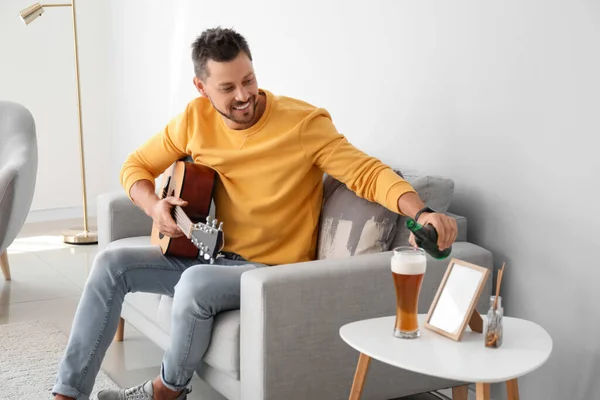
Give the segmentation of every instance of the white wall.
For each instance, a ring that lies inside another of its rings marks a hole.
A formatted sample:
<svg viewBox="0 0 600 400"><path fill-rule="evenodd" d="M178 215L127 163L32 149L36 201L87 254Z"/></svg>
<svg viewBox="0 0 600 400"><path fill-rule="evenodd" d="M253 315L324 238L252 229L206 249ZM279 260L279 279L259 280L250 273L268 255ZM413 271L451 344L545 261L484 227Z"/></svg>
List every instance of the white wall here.
<svg viewBox="0 0 600 400"><path fill-rule="evenodd" d="M81 217L82 201L81 176L79 153L73 36L71 8L48 8L42 16L27 26L19 19L18 12L32 4L32 0L1 0L0 5L0 99L19 102L29 108L35 118L39 150L39 169L30 220L51 219L58 217ZM95 196L109 189L109 181L116 179L110 176L109 160L112 140L107 99L108 89L106 76L107 64L108 33L107 5L89 0L82 0L77 3L80 72L89 215L95 214Z"/></svg>
<svg viewBox="0 0 600 400"><path fill-rule="evenodd" d="M111 106L113 140L112 179L126 155L167 123L196 93L191 84L192 74L189 45L203 29L219 25L238 28L250 41L260 85L276 93L299 97L330 110L339 129L357 146L394 166L453 177L456 183L456 210L469 217L470 240L494 251L497 266L507 261L503 292L507 315L530 319L547 328L556 343L552 357L544 367L520 380L521 397L536 399L589 399L599 397L600 354L598 313L600 277L595 249L600 221L597 209L599 164L598 155L600 72L600 5L592 0L552 1L544 0L488 2L465 0L446 2L419 1L303 2L258 1L209 2L179 1L168 6L154 0L145 11L139 1L111 2L113 83Z"/></svg>

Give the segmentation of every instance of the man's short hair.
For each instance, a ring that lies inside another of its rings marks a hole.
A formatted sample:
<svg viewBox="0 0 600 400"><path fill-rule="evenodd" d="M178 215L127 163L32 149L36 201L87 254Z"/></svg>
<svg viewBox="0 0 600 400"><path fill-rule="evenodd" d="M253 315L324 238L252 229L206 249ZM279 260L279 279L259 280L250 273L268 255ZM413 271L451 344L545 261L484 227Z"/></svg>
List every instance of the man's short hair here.
<svg viewBox="0 0 600 400"><path fill-rule="evenodd" d="M192 59L194 66L195 75L200 79L206 79L209 75L206 65L209 59L218 62L227 62L236 58L240 52L244 52L252 61L251 53L246 39L240 34L234 30L219 27L206 30L192 43Z"/></svg>

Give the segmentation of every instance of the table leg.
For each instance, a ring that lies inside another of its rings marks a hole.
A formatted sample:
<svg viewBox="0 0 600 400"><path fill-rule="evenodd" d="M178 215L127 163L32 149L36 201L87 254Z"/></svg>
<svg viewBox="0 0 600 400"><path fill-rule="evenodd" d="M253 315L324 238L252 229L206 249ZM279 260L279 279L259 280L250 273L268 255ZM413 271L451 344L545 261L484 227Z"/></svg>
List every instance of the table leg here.
<svg viewBox="0 0 600 400"><path fill-rule="evenodd" d="M519 395L518 382L516 378L512 380L506 382L507 392L507 396L508 400L519 400Z"/></svg>
<svg viewBox="0 0 600 400"><path fill-rule="evenodd" d="M372 358L362 353L360 353L358 363L356 369L354 380L352 386L350 395L348 400L360 400L364 385L366 376L371 359Z"/></svg>
<svg viewBox="0 0 600 400"><path fill-rule="evenodd" d="M452 389L452 400L468 400L468 390L469 386L467 385L462 385L464 386L460 386L454 387Z"/></svg>
<svg viewBox="0 0 600 400"><path fill-rule="evenodd" d="M469 385L464 385L462 386L456 386L452 388L452 400L468 400L469 398Z"/></svg>
<svg viewBox="0 0 600 400"><path fill-rule="evenodd" d="M490 384L484 383L477 383L476 386L476 399L479 400L490 400Z"/></svg>

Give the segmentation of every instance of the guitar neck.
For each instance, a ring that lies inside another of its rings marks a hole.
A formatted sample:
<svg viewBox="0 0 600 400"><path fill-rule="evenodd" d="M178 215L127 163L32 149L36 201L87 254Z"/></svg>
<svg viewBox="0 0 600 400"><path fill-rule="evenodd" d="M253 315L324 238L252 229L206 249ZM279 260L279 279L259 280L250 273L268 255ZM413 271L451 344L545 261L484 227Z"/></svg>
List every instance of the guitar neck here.
<svg viewBox="0 0 600 400"><path fill-rule="evenodd" d="M193 223L182 208L176 205L172 208L174 209L173 216L176 223L183 233L188 237L192 227Z"/></svg>

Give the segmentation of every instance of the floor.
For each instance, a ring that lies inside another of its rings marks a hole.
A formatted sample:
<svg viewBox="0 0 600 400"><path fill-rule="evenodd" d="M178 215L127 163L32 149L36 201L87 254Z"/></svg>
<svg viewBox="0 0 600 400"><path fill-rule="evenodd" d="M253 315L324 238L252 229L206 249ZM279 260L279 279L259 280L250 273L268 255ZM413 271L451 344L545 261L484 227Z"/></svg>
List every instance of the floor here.
<svg viewBox="0 0 600 400"><path fill-rule="evenodd" d="M50 322L68 336L72 321L81 293L94 258L98 250L96 245L73 246L62 243L59 233L65 229L81 226L81 222L76 220L27 224L8 251L13 281L6 283L0 276L0 324L36 319ZM121 387L128 387L158 376L163 351L130 325L125 325L125 341L111 344L101 368ZM226 400L196 377L192 383L193 391L187 399L191 400ZM424 397L414 397L409 400L420 400Z"/></svg>

